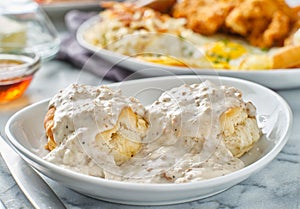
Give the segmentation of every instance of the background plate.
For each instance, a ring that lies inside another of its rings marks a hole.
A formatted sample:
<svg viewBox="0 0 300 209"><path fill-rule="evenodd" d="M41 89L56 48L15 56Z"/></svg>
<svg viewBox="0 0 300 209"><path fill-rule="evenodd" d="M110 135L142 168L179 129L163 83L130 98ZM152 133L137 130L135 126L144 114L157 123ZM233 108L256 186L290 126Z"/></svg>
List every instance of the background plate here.
<svg viewBox="0 0 300 209"><path fill-rule="evenodd" d="M86 9L98 7L99 7L100 10L100 6L99 4L100 0L86 0L88 1L80 0L76 0L72 1L64 1L49 3L39 3L40 6L46 11L65 11L75 9Z"/></svg>
<svg viewBox="0 0 300 209"><path fill-rule="evenodd" d="M77 32L77 39L80 45L84 48L92 52L113 64L116 64L127 69L137 72L143 76L147 77L160 76L166 76L175 74L179 75L186 74L190 74L194 75L198 74L207 75L217 75L234 77L249 80L266 86L275 90L293 88L300 87L300 68L292 69L261 70L244 71L230 70L199 69L194 68L178 67L162 65L144 61L136 58L130 57L117 53L108 50L102 49L91 44L84 40L83 35L93 24L100 21L98 17L93 17L82 24L79 28Z"/></svg>

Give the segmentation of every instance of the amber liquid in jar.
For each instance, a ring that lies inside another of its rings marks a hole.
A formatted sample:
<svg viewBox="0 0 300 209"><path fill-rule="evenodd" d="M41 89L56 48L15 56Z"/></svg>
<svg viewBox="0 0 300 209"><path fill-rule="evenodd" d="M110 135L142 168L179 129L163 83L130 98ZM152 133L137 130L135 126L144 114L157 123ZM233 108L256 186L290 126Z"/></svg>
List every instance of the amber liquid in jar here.
<svg viewBox="0 0 300 209"><path fill-rule="evenodd" d="M3 80L2 81L0 77L0 103L4 103L15 99L21 96L27 88L30 83L32 79L32 75L27 77L15 77ZM3 70L8 67L11 67L24 64L25 63L20 61L14 60L0 60L0 71Z"/></svg>

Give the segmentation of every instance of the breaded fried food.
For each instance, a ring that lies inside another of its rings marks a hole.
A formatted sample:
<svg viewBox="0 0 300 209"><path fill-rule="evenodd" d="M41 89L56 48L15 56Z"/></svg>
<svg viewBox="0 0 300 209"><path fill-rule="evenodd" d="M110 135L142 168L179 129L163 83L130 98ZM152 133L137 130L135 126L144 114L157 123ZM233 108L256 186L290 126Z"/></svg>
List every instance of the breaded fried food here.
<svg viewBox="0 0 300 209"><path fill-rule="evenodd" d="M187 20L187 27L198 33L206 35L211 35L217 32L227 32L239 35L246 38L250 44L263 48L269 48L273 46L283 46L286 39L292 35L293 28L297 28L297 22L300 18L296 10L287 5L284 0L184 0L179 2L174 6L173 15L175 17L185 17Z"/></svg>
<svg viewBox="0 0 300 209"><path fill-rule="evenodd" d="M285 39L284 44L285 46L292 45L299 45L300 43L300 41L297 41L295 44L295 39L294 35L300 30L300 12L299 13L299 19L294 23L293 27L290 31L288 37ZM300 10L300 6L299 5L299 10Z"/></svg>
<svg viewBox="0 0 300 209"><path fill-rule="evenodd" d="M296 15L292 9L286 4L284 0L240 0L240 1L229 14L226 18L225 23L225 27L234 33L244 36L252 45L257 46L263 48L268 48L274 46L282 46L285 39L288 35L290 31L295 20Z"/></svg>
<svg viewBox="0 0 300 209"><path fill-rule="evenodd" d="M173 11L173 17L178 18L187 18L187 27L198 33L205 35L211 35L215 33L224 25L225 19L228 15L235 5L235 0L182 0L175 4Z"/></svg>

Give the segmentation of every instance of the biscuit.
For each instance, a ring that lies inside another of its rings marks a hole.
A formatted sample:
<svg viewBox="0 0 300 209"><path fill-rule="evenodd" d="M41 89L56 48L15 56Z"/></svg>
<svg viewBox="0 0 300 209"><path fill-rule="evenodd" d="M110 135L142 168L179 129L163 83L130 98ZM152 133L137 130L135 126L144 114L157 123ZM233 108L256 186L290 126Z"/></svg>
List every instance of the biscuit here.
<svg viewBox="0 0 300 209"><path fill-rule="evenodd" d="M127 107L120 112L118 120L116 124L113 128L97 134L96 139L99 143L104 142L106 146L108 146L111 151L111 153L114 157L116 164L119 165L125 162L134 156L141 149L142 145L142 138L145 136L148 126L147 122L140 116L133 112L131 108Z"/></svg>
<svg viewBox="0 0 300 209"><path fill-rule="evenodd" d="M260 130L257 124L255 117L250 117L246 110L240 107L234 107L229 109L221 115L220 120L222 131L221 135L224 142L226 146L230 151L234 157L240 157L251 149L256 141L260 138Z"/></svg>

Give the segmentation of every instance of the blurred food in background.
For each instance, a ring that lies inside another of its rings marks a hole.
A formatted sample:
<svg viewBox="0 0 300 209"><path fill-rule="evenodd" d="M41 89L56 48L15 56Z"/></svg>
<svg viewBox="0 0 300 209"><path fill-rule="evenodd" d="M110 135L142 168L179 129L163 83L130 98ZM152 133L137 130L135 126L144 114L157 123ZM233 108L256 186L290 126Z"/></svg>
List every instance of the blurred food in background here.
<svg viewBox="0 0 300 209"><path fill-rule="evenodd" d="M210 68L236 70L258 70L288 68L294 68L300 65L299 29L300 19L298 8L289 6L282 0L191 0L183 0L171 5L171 11L168 15L147 7L141 7L136 4L128 2L121 3L113 2L104 2L100 5L107 10L100 12L100 19L85 32L84 37L86 41L95 46L129 56L134 56L140 59L154 63L177 66L187 66L199 68Z"/></svg>
<svg viewBox="0 0 300 209"><path fill-rule="evenodd" d="M294 33L296 28L299 28L300 18L299 20L298 10L290 7L286 4L284 0L202 0L182 0L175 4L172 15L177 18L183 17L187 19L187 27L198 33L206 35L211 35L220 32L239 35L246 38L247 41L252 45L264 48L268 48L274 46L283 46L285 41L291 37Z"/></svg>
<svg viewBox="0 0 300 209"><path fill-rule="evenodd" d="M67 3L84 3L99 2L99 0L83 0L85 1L81 0L35 0L37 3L42 4L52 4Z"/></svg>

